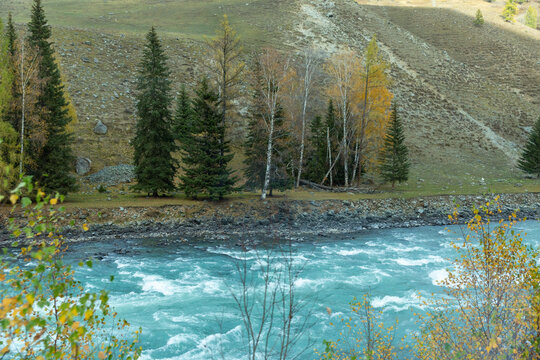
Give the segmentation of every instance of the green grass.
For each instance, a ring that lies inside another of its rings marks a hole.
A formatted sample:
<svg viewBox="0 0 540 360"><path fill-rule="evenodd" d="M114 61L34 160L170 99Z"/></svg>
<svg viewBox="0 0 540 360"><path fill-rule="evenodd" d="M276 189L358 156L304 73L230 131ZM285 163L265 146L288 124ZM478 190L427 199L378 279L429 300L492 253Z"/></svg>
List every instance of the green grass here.
<svg viewBox="0 0 540 360"><path fill-rule="evenodd" d="M474 195L512 193L540 193L540 181L531 179L499 182L490 184L469 186L461 188L459 192L454 189L444 189L432 184L422 184L410 183L397 185L393 191L390 185L385 185L378 188L376 193L368 194L343 192L339 193L304 190L291 190L284 192L277 192L275 196L268 199L269 201L280 200L301 200L305 201L340 200L380 199L397 198L413 198L443 195ZM147 207L176 206L196 204L200 204L200 201L191 200L182 195L177 195L169 197L154 198L132 193L122 194L113 189L110 193L81 194L81 193L69 194L64 205L68 208L103 208L126 207ZM256 193L242 192L231 194L220 204L234 202L246 202L259 201L260 195Z"/></svg>
<svg viewBox="0 0 540 360"><path fill-rule="evenodd" d="M135 33L146 33L151 26L156 26L160 33L167 33L172 36L201 40L206 36L214 36L214 30L221 19L224 13L228 14L231 22L248 42L256 42L262 39L271 40L271 34L280 32L277 27L285 25L286 14L291 10L291 1L279 1L279 6L275 5L276 0L151 0L144 1L137 0L47 0L44 5L50 25L86 29L91 29L108 32ZM10 4L0 9L0 15L4 17L8 11L13 11L15 22L22 23L28 22L30 10L30 1L24 0L10 0ZM277 25L272 24L271 19L278 19L282 23Z"/></svg>

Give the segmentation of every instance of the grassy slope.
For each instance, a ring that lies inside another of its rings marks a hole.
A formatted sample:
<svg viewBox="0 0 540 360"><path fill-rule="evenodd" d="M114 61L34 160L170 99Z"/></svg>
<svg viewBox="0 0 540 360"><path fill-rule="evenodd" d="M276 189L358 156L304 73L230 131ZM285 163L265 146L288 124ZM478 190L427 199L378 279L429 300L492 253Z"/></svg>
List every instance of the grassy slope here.
<svg viewBox="0 0 540 360"><path fill-rule="evenodd" d="M279 38L274 33L283 30L278 27L274 28L272 23L266 21L271 15L276 16L275 9L279 6L281 12L285 13L289 10L288 1L282 0L128 0L48 0L45 5L49 22L54 26L70 27L98 31L140 34L146 32L152 26L156 26L163 33L168 33L172 36L200 40L207 36L213 36L215 27L224 13L229 14L231 22L235 24L245 40L251 43L259 42L266 39ZM9 0L13 2L0 12L13 11L16 22L26 22L28 18L29 0Z"/></svg>

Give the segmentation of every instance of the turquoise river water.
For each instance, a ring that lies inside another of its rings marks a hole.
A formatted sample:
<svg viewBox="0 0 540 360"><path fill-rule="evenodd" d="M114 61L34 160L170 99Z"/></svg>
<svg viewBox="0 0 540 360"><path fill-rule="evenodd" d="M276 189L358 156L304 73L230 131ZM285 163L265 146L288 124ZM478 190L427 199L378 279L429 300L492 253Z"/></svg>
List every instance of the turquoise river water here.
<svg viewBox="0 0 540 360"><path fill-rule="evenodd" d="M243 346L241 319L231 293L240 290L236 266L239 258L246 256L251 273L260 277L258 262L253 251L246 253L232 243L225 245L197 241L159 245L160 239L134 239L113 242L94 242L74 245L68 257L84 255L110 254L95 262L92 269L78 270L77 277L89 288L94 290L104 288L110 291L111 303L120 316L128 320L135 328L142 327L143 359L239 359L246 358ZM296 285L298 299L309 299L309 306L303 307L299 319L309 313L309 322L313 324L309 334L314 344L300 359L313 359L317 357L311 348L323 349L322 340L335 338L336 329L328 324L342 315L348 315L348 302L370 290L374 307L384 312L387 321L399 319L398 336L414 331L416 327L412 311L422 311L417 294L441 293L442 289L436 282L443 278L454 254L450 242L458 237L458 228L452 226L450 234L442 227L421 227L407 229L372 230L345 236L326 236L306 238L293 244L295 265L303 268ZM527 242L534 246L540 246L540 222L528 221L518 225L517 229L525 231ZM128 249L127 253L118 254L120 249ZM332 308L332 315L328 314L327 307ZM116 278L110 283L111 274Z"/></svg>

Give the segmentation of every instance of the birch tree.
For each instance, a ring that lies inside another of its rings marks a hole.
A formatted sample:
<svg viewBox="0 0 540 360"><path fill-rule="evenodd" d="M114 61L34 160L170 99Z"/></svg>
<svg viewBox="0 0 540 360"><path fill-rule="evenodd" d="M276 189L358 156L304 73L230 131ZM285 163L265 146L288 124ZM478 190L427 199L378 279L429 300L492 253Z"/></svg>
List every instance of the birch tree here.
<svg viewBox="0 0 540 360"><path fill-rule="evenodd" d="M13 46L13 54L10 61L12 65L13 73L13 79L11 91L11 99L6 109L5 116L6 121L16 130L19 138L18 145L19 149L18 152L19 174L27 171L32 173L37 167L36 161L41 155L47 139L45 117L46 109L37 105L39 97L42 91L43 81L39 76L38 71L40 57L36 48L29 45L25 40L26 36L24 35L17 38Z"/></svg>
<svg viewBox="0 0 540 360"><path fill-rule="evenodd" d="M325 68L331 79L332 84L329 88L329 94L331 98L337 98L336 103L341 116L342 124L341 155L342 153L344 176L344 186L349 187L349 150L352 127L350 123L352 116L351 102L353 101L355 88L355 84L358 78L358 71L361 67L361 62L357 55L350 49L346 49L337 53L326 63Z"/></svg>
<svg viewBox="0 0 540 360"><path fill-rule="evenodd" d="M264 183L262 191L261 199L266 199L269 186L272 166L272 157L274 146L274 136L276 115L279 109L279 105L283 95L283 88L291 75L289 59L282 56L275 49L266 48L258 57L257 61L260 68L261 74L262 91L260 93L264 111L262 116L268 129L268 136L266 156L266 165Z"/></svg>
<svg viewBox="0 0 540 360"><path fill-rule="evenodd" d="M300 116L301 124L300 149L298 168L298 172L296 182L296 187L299 187L300 182L303 170L305 148L306 128L306 120L308 105L312 95L314 77L316 72L318 60L315 52L311 49L305 49L302 55L302 62L300 68L301 78L300 76L301 90L301 118Z"/></svg>

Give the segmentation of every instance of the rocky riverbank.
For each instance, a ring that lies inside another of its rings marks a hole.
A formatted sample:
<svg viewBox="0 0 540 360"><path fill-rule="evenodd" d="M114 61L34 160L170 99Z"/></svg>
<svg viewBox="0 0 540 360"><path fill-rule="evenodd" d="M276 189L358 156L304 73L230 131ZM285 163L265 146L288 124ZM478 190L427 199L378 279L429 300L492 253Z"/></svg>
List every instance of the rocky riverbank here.
<svg viewBox="0 0 540 360"><path fill-rule="evenodd" d="M65 225L74 220L77 227L66 226L66 237L72 241L111 240L133 237L164 238L179 240L202 238L210 240L229 239L239 242L262 237L291 238L332 234L344 234L370 229L420 226L425 225L446 225L450 223L448 215L452 213L455 206L459 204L461 217L465 221L472 216L472 206L480 206L489 201L493 202L493 196L440 196L409 199L367 199L351 201L333 200L307 201L280 199L273 199L263 202L257 200L249 201L234 201L219 203L203 202L186 205L154 207L150 208L134 207L101 209L87 208L72 208L65 211ZM506 217L518 209L518 218L540 219L540 193L524 193L500 195L501 216ZM89 231L81 231L82 224L88 224ZM7 240L7 232L4 227L1 238Z"/></svg>

